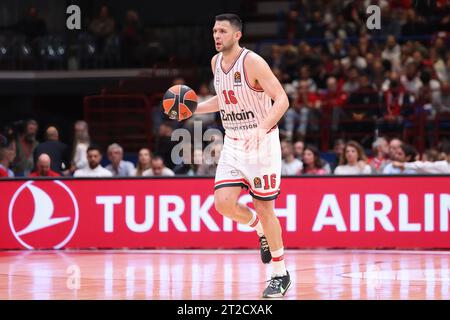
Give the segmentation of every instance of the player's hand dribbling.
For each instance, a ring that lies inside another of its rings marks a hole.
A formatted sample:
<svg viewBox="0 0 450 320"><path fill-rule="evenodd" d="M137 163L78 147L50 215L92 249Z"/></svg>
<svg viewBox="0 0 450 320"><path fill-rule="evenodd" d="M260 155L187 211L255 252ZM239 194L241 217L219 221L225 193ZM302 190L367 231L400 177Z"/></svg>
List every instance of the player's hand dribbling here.
<svg viewBox="0 0 450 320"><path fill-rule="evenodd" d="M247 151L257 150L259 147L259 145L262 140L265 136L268 131L268 129L257 127L259 128L253 129L252 129L249 136L246 140L244 144L244 150Z"/></svg>

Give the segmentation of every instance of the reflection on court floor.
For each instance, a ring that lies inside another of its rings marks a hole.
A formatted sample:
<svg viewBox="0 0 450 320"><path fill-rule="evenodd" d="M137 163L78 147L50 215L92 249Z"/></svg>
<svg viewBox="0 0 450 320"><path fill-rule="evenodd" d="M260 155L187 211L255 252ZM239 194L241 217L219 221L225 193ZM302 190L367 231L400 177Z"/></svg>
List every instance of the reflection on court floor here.
<svg viewBox="0 0 450 320"><path fill-rule="evenodd" d="M0 252L0 299L259 299L270 275L270 267L262 264L257 251L173 251L126 250L122 251L8 251ZM284 299L450 299L449 289L450 285L450 252L430 251L378 251L324 250L294 251L287 251L287 266L294 284Z"/></svg>

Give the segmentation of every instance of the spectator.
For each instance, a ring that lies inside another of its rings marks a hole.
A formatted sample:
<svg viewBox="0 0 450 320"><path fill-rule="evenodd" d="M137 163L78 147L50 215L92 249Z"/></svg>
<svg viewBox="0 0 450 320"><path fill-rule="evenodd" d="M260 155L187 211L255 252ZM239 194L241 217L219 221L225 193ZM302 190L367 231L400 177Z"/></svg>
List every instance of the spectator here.
<svg viewBox="0 0 450 320"><path fill-rule="evenodd" d="M175 165L172 160L171 155L172 157L172 150L178 142L171 139L174 124L170 121L166 121L161 124L159 128L159 132L155 146L155 150L157 150L157 154L163 158L164 164L170 169L174 169Z"/></svg>
<svg viewBox="0 0 450 320"><path fill-rule="evenodd" d="M395 159L397 160L388 164L387 164L383 171L383 174L413 174L417 172L410 168L407 169L403 166L394 166L394 163L399 163L414 162L417 154L416 150L410 145L403 143L397 153Z"/></svg>
<svg viewBox="0 0 450 320"><path fill-rule="evenodd" d="M442 160L446 160L444 159L440 159L440 154L438 150L433 148L425 151L424 155L423 153L423 159L421 159L425 162L434 162Z"/></svg>
<svg viewBox="0 0 450 320"><path fill-rule="evenodd" d="M90 138L89 133L88 126L87 122L80 120L75 123L74 128L74 136L73 151L72 166L71 170L72 172L78 169L86 168L88 164L87 157L87 150L90 144Z"/></svg>
<svg viewBox="0 0 450 320"><path fill-rule="evenodd" d="M100 50L102 52L106 43L113 35L115 31L115 21L110 15L108 6L103 5L100 10L99 16L93 19L89 26L89 30L97 39Z"/></svg>
<svg viewBox="0 0 450 320"><path fill-rule="evenodd" d="M354 141L348 141L345 146L344 151L341 157L340 161L340 165L335 169L334 174L339 175L350 175L367 174L371 174L371 169L367 162L367 158L362 147L358 142Z"/></svg>
<svg viewBox="0 0 450 320"><path fill-rule="evenodd" d="M334 159L331 163L331 170L334 171L335 169L339 164L341 158L344 153L345 145L345 141L342 139L336 139L333 144L333 150L332 155L334 158Z"/></svg>
<svg viewBox="0 0 450 320"><path fill-rule="evenodd" d="M320 118L319 109L321 105L319 97L316 93L310 90L308 81L304 80L300 80L299 85L298 97L294 104L294 106L288 109L284 116L285 122L286 135L288 140L292 140L295 130L298 136L305 137L309 123L311 123L313 128L312 129L318 130L318 119ZM313 116L310 119L310 114Z"/></svg>
<svg viewBox="0 0 450 320"><path fill-rule="evenodd" d="M38 130L38 124L35 120L29 119L31 120L26 121L23 130L23 132L18 135L17 139L13 145L16 151L16 156L15 160L13 164L13 170L16 176L28 176L31 171L33 170L34 166L33 154L35 149L39 143L36 139L36 137Z"/></svg>
<svg viewBox="0 0 450 320"><path fill-rule="evenodd" d="M323 168L323 163L320 157L320 155L318 149L311 145L309 145L304 149L302 160L303 158L303 168L301 171L302 174L313 175L322 175L326 174L326 172Z"/></svg>
<svg viewBox="0 0 450 320"><path fill-rule="evenodd" d="M382 172L384 168L387 164L389 160L389 145L386 139L382 137L379 137L373 142L372 147L373 157L369 158L368 163L371 167L373 172L376 173L382 173Z"/></svg>
<svg viewBox="0 0 450 320"><path fill-rule="evenodd" d="M397 138L393 138L389 143L389 159L390 161L394 161L397 160L396 157L400 150L403 143L402 140L401 140Z"/></svg>
<svg viewBox="0 0 450 320"><path fill-rule="evenodd" d="M134 10L128 10L126 14L124 25L121 34L121 41L124 63L126 67L139 67L143 63L142 59L142 46L143 42L142 33L143 32L140 20L138 13Z"/></svg>
<svg viewBox="0 0 450 320"><path fill-rule="evenodd" d="M166 167L165 167L163 159L161 156L156 156L152 158L151 163L151 168L145 171L144 170L143 176L175 176L174 172L170 169Z"/></svg>
<svg viewBox="0 0 450 320"><path fill-rule="evenodd" d="M347 99L347 95L339 89L336 77L330 76L327 80L327 89L322 92L320 98L322 102L322 116L328 117L331 113L331 130L338 131L339 120L343 115L343 108L345 104Z"/></svg>
<svg viewBox="0 0 450 320"><path fill-rule="evenodd" d="M407 91L411 93L416 97L418 97L420 88L424 85L418 76L418 72L416 64L412 62L410 62L406 65L405 70L405 74L401 76L400 80L402 85L406 90Z"/></svg>
<svg viewBox="0 0 450 320"><path fill-rule="evenodd" d="M388 60L391 64L393 71L399 72L401 69L401 50L400 46L397 42L395 36L391 35L389 35L386 42L386 46L382 53L381 57L386 60Z"/></svg>
<svg viewBox="0 0 450 320"><path fill-rule="evenodd" d="M294 156L294 152L292 143L288 141L285 140L281 142L282 160L281 176L292 175L296 175L300 174L303 167L303 163L298 159L297 160Z"/></svg>
<svg viewBox="0 0 450 320"><path fill-rule="evenodd" d="M356 91L359 87L360 82L359 81L359 72L357 68L355 67L350 67L347 72L347 79L344 83L342 87L342 90L346 93L351 93Z"/></svg>
<svg viewBox="0 0 450 320"><path fill-rule="evenodd" d="M365 58L359 55L359 52L357 47L352 46L350 48L348 56L347 56L341 60L341 64L343 65L344 69L348 69L352 67L354 67L360 70L361 71L365 70L367 67L367 62Z"/></svg>
<svg viewBox="0 0 450 320"><path fill-rule="evenodd" d="M299 139L294 142L294 155L298 160L302 161L303 154L305 146L305 144L303 140Z"/></svg>
<svg viewBox="0 0 450 320"><path fill-rule="evenodd" d="M450 148L446 151L447 159L433 162L427 161L417 161L405 162L395 161L392 163L393 167L399 170L404 170L404 172L409 171L413 171L419 174L450 174Z"/></svg>
<svg viewBox="0 0 450 320"><path fill-rule="evenodd" d="M377 118L380 114L378 93L370 82L367 74L362 74L359 79L359 84L358 89L350 94L347 104L345 108L348 117L356 121L369 120L373 120Z"/></svg>
<svg viewBox="0 0 450 320"><path fill-rule="evenodd" d="M15 156L15 152L13 148L6 146L2 145L4 146L0 146L0 178L6 178L4 177L14 178L14 174L12 170L10 168Z"/></svg>
<svg viewBox="0 0 450 320"><path fill-rule="evenodd" d="M101 166L102 155L100 149L96 146L90 145L87 150L87 154L88 166L81 169L76 170L74 173L74 177L99 177L97 178L106 177L112 177L112 173L106 169Z"/></svg>
<svg viewBox="0 0 450 320"><path fill-rule="evenodd" d="M36 169L35 171L29 174L29 177L57 177L61 175L57 172L56 172L51 169L51 159L49 155L45 153L41 153L37 158Z"/></svg>
<svg viewBox="0 0 450 320"><path fill-rule="evenodd" d="M133 162L123 160L123 149L118 143L114 143L108 146L107 153L109 161L111 161L111 164L107 165L106 168L108 170L112 173L113 176L123 176L121 177L133 176L135 172L135 168Z"/></svg>
<svg viewBox="0 0 450 320"><path fill-rule="evenodd" d="M151 161L152 157L151 152L148 148L143 148L139 150L138 156L138 160L134 176L143 176L143 173L147 170L151 169Z"/></svg>
<svg viewBox="0 0 450 320"><path fill-rule="evenodd" d="M34 40L35 38L43 36L47 34L47 28L45 20L39 16L38 11L36 7L30 7L27 12L23 20L18 23L16 28L18 32L24 34L28 40Z"/></svg>
<svg viewBox="0 0 450 320"><path fill-rule="evenodd" d="M46 141L38 145L34 151L34 161L36 161L41 154L45 153L50 157L51 161L51 170L60 174L68 175L69 173L70 156L69 149L67 145L59 141L59 135L58 131L55 127L51 126L46 129Z"/></svg>

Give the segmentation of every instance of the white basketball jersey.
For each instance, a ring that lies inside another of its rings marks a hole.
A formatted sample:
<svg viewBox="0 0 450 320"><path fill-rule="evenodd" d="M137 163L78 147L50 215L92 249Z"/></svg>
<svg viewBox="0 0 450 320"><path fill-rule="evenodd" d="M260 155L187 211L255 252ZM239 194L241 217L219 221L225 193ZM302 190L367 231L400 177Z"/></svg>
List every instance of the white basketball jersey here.
<svg viewBox="0 0 450 320"><path fill-rule="evenodd" d="M219 101L220 113L223 126L227 135L232 138L237 139L244 139L249 133L251 129L258 127L261 123L268 115L272 106L272 101L270 97L261 90L252 87L247 78L244 66L244 61L250 50L243 47L238 57L228 70L224 70L222 66L222 53L219 53L216 62L214 78L214 85Z"/></svg>

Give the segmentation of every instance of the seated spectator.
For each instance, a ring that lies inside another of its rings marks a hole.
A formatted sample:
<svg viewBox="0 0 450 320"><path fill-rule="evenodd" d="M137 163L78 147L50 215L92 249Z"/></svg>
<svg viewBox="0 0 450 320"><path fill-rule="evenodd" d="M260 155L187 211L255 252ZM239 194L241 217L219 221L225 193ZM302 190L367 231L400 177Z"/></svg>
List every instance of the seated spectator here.
<svg viewBox="0 0 450 320"><path fill-rule="evenodd" d="M171 121L165 121L159 126L159 130L155 145L154 150L157 150L157 154L163 158L164 163L168 168L172 170L175 166L172 160L172 151L175 146L180 142L176 141L172 141L172 132L173 134L175 124Z"/></svg>
<svg viewBox="0 0 450 320"><path fill-rule="evenodd" d="M39 144L34 151L34 157L35 161L41 154L45 153L50 157L51 161L51 170L60 174L69 175L69 170L70 156L69 149L67 145L59 141L59 135L58 131L55 127L51 126L46 129L46 141Z"/></svg>
<svg viewBox="0 0 450 320"><path fill-rule="evenodd" d="M143 148L139 150L138 156L138 160L134 176L143 176L143 172L147 170L151 169L151 161L152 157L151 152L148 148Z"/></svg>
<svg viewBox="0 0 450 320"><path fill-rule="evenodd" d="M320 98L322 102L322 116L331 117L331 127L335 132L338 128L339 120L343 115L343 108L345 104L347 99L347 95L343 92L342 92L338 86L337 79L331 75L326 81L327 89L321 92Z"/></svg>
<svg viewBox="0 0 450 320"><path fill-rule="evenodd" d="M403 143L399 138L392 138L389 143L389 160L391 161L395 161L396 159L397 154L400 152L401 147Z"/></svg>
<svg viewBox="0 0 450 320"><path fill-rule="evenodd" d="M142 52L143 38L143 32L142 27L138 13L134 10L128 10L126 14L124 25L122 29L121 36L121 41L124 63L126 67L139 67L143 62Z"/></svg>
<svg viewBox="0 0 450 320"><path fill-rule="evenodd" d="M300 174L303 167L303 163L298 159L297 160L294 156L294 152L292 143L288 141L281 141L282 160L281 175L283 176L296 175Z"/></svg>
<svg viewBox="0 0 450 320"><path fill-rule="evenodd" d="M349 94L357 90L358 89L360 84L359 79L360 74L359 73L358 68L354 67L351 67L347 70L346 75L346 80L342 86L342 90L346 93Z"/></svg>
<svg viewBox="0 0 450 320"><path fill-rule="evenodd" d="M165 166L164 163L163 158L159 156L156 156L152 158L151 163L151 168L143 172L143 176L173 176L175 175L173 171Z"/></svg>
<svg viewBox="0 0 450 320"><path fill-rule="evenodd" d="M87 154L88 166L81 169L76 170L74 173L74 177L112 177L112 173L106 169L101 166L102 155L100 150L98 146L91 145L87 150Z"/></svg>
<svg viewBox="0 0 450 320"><path fill-rule="evenodd" d="M115 176L123 176L121 177L133 176L135 172L135 168L133 162L123 160L123 149L118 143L113 143L108 147L107 152L108 158L111 163L105 167Z"/></svg>
<svg viewBox="0 0 450 320"><path fill-rule="evenodd" d="M72 165L71 170L72 172L78 169L84 168L88 166L87 155L87 150L89 146L90 142L90 138L89 133L88 126L87 122L80 120L75 123L74 128L74 135L73 152Z"/></svg>
<svg viewBox="0 0 450 320"><path fill-rule="evenodd" d="M34 40L35 38L43 36L47 34L47 28L46 21L40 17L38 11L36 7L30 7L27 12L25 17L17 24L16 29L18 32L24 34L28 40Z"/></svg>
<svg viewBox="0 0 450 320"><path fill-rule="evenodd" d="M403 118L408 116L413 113L413 105L414 99L413 94L407 91L404 87L400 81L399 75L395 72L391 72L389 78L385 80L382 86L383 93L384 99L384 108L383 117L385 121L391 122L401 122Z"/></svg>
<svg viewBox="0 0 450 320"><path fill-rule="evenodd" d="M311 175L321 175L326 174L326 172L323 168L323 163L320 157L320 156L319 152L317 148L311 145L307 146L306 145L305 151L304 149L302 160L303 158L303 168L301 171L302 174Z"/></svg>
<svg viewBox="0 0 450 320"><path fill-rule="evenodd" d="M41 153L37 159L36 167L35 171L29 174L29 177L57 177L61 175L57 172L51 170L51 159L49 155L44 153L42 153L42 155Z"/></svg>
<svg viewBox="0 0 450 320"><path fill-rule="evenodd" d="M398 166L394 166L394 163L399 163L414 162L417 154L416 150L411 145L403 143L397 153L395 157L395 162L388 163L383 170L383 174L413 174L417 172L412 169L401 168Z"/></svg>
<svg viewBox="0 0 450 320"><path fill-rule="evenodd" d="M342 139L336 139L333 144L333 149L332 154L334 157L334 161L333 159L330 165L332 171L336 170L335 169L339 164L341 158L344 153L345 145L345 141Z"/></svg>
<svg viewBox="0 0 450 320"><path fill-rule="evenodd" d="M312 124L313 129L318 130L318 120L320 117L320 112L319 110L321 105L319 97L314 91L310 91L308 82L304 80L300 80L297 100L294 103L293 107L288 109L284 116L285 122L286 135L288 140L292 140L294 135L294 130L299 136L304 137L307 131L308 125Z"/></svg>
<svg viewBox="0 0 450 320"><path fill-rule="evenodd" d="M359 79L359 86L357 90L350 94L345 110L348 117L356 121L369 120L377 117L380 115L378 93L370 82L367 74L362 74Z"/></svg>
<svg viewBox="0 0 450 320"><path fill-rule="evenodd" d="M414 62L409 62L408 64L407 62L405 69L405 73L400 77L400 81L405 90L410 93L417 97L419 96L419 91L423 84L418 75L418 71L417 66Z"/></svg>
<svg viewBox="0 0 450 320"><path fill-rule="evenodd" d="M372 147L373 157L369 158L368 163L371 167L374 173L382 173L382 172L384 168L387 164L389 159L389 145L386 139L382 137L379 137L373 142Z"/></svg>
<svg viewBox="0 0 450 320"><path fill-rule="evenodd" d="M38 130L38 123L34 120L31 119L26 121L21 133L18 135L17 140L12 144L16 151L16 156L13 165L13 170L16 176L28 176L34 167L34 163L33 154L35 149L39 143L36 139L36 137Z"/></svg>
<svg viewBox="0 0 450 320"><path fill-rule="evenodd" d="M108 6L103 5L100 10L99 16L93 19L89 26L89 30L97 39L100 51L103 51L104 45L115 32L115 21L110 15Z"/></svg>
<svg viewBox="0 0 450 320"><path fill-rule="evenodd" d="M389 61L391 64L393 71L398 72L401 70L401 49L394 35L389 35L387 38L386 42L386 46L381 55L382 58Z"/></svg>
<svg viewBox="0 0 450 320"><path fill-rule="evenodd" d="M6 146L0 146L0 178L11 178L15 177L13 172L10 168L15 156L15 151L13 148Z"/></svg>
<svg viewBox="0 0 450 320"><path fill-rule="evenodd" d="M339 175L350 175L367 174L371 174L371 169L367 162L367 158L362 147L358 142L354 141L348 141L345 146L344 151L341 157L339 166L335 169L334 174Z"/></svg>
<svg viewBox="0 0 450 320"><path fill-rule="evenodd" d="M362 71L366 69L367 67L367 62L365 58L359 55L359 52L357 47L351 46L353 47L350 47L348 56L342 59L341 62L344 68L347 69L353 67L357 68Z"/></svg>
<svg viewBox="0 0 450 320"><path fill-rule="evenodd" d="M299 139L294 142L294 155L298 160L302 161L303 154L305 146L305 144L303 140Z"/></svg>
<svg viewBox="0 0 450 320"><path fill-rule="evenodd" d="M447 159L433 162L427 161L418 161L406 162L394 161L392 164L394 168L403 171L401 172L412 171L419 174L450 174L450 148L446 151Z"/></svg>
<svg viewBox="0 0 450 320"><path fill-rule="evenodd" d="M440 158L440 154L438 150L436 149L429 149L424 152L422 161L427 162L433 162L441 160L446 160Z"/></svg>

